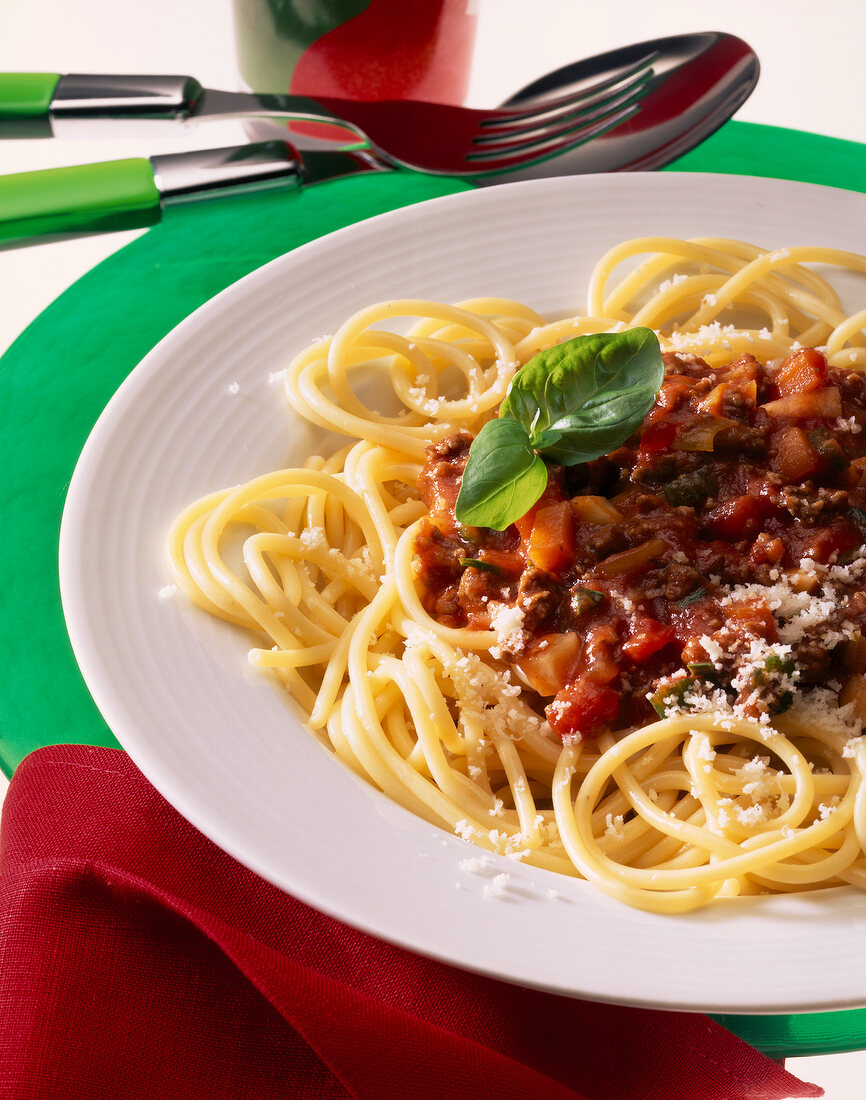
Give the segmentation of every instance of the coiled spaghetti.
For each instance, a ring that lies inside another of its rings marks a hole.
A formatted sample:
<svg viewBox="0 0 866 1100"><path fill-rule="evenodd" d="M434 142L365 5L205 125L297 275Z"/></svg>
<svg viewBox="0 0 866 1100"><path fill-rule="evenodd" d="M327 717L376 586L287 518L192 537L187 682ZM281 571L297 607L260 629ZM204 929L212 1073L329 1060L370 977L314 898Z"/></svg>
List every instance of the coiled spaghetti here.
<svg viewBox="0 0 866 1100"><path fill-rule="evenodd" d="M828 279L803 265L830 265L866 274L866 257L828 249L802 247L769 251L739 241L650 238L624 242L601 259L590 281L586 313L551 321L518 302L486 297L451 305L422 300L388 301L363 310L297 356L285 372L285 396L294 411L327 434L330 449L301 468L273 472L195 502L175 522L168 540L173 579L198 606L257 637L249 660L281 681L309 716L309 725L347 766L414 813L493 852L559 873L582 876L629 904L666 913L692 909L720 896L798 890L849 883L866 889L866 752L849 709L820 718L797 707L767 724L710 711L673 716L586 742L555 737L534 700L495 653L497 632L444 626L425 611L414 561L414 538L426 510L416 489L428 445L461 428L474 434L494 415L516 370L538 351L573 336L641 325L658 330L662 349L698 354L713 367L747 351L764 361L782 358L798 345L823 346L831 367L866 368L866 309L849 316ZM648 257L615 282L613 270Z"/></svg>

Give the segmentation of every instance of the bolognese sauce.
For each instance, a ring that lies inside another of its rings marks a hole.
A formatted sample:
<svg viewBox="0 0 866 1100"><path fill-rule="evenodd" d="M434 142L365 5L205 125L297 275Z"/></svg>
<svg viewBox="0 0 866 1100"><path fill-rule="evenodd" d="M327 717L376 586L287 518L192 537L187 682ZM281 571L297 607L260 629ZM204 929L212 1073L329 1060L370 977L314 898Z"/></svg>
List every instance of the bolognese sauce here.
<svg viewBox="0 0 866 1100"><path fill-rule="evenodd" d="M695 356L666 353L664 382L640 429L618 451L573 468L548 464L548 488L526 515L503 531L466 527L455 520L455 504L472 437L461 431L430 446L418 489L429 512L415 541L416 560L427 612L447 626L497 630L501 640L495 652L535 694L552 728L564 737L643 723L665 712L689 691L721 692L753 718L780 713L790 704L792 692L835 681L842 691L848 677L866 670L866 600L857 572L846 569L866 543L866 385L862 373L830 368L819 349L802 348L776 364L762 364L748 354L717 368ZM835 569L835 606L784 639L784 613L771 596L780 581L796 594L818 589L821 569Z"/></svg>

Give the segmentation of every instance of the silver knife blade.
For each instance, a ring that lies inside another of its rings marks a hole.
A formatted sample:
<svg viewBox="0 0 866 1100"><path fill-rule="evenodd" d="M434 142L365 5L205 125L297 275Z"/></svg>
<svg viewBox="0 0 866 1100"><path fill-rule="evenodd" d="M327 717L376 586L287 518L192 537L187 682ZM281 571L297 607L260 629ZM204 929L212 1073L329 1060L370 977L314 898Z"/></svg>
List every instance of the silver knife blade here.
<svg viewBox="0 0 866 1100"><path fill-rule="evenodd" d="M350 124L334 116L315 101L306 97L203 88L194 77L177 75L83 74L71 73L60 76L49 107L50 128L54 137L71 138L88 133L93 125L108 118L145 130L171 120L187 123L233 119L274 119L291 117L293 121L322 122L324 114L335 137L323 140L307 133L286 134L305 147L341 148L367 145L366 139Z"/></svg>

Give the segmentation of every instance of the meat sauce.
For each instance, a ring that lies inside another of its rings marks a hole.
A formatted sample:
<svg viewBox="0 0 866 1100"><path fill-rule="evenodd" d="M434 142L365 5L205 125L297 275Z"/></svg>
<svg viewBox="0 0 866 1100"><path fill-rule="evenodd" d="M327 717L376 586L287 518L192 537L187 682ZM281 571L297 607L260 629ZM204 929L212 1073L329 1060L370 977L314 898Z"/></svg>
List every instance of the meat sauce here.
<svg viewBox="0 0 866 1100"><path fill-rule="evenodd" d="M618 450L591 463L570 467L548 466L548 489L526 516L502 532L459 525L453 512L472 437L460 432L430 446L418 489L429 512L414 547L427 611L446 626L494 629L503 608L519 608L524 618L518 643L506 638L500 655L535 693L552 727L561 735L595 736L600 730L645 722L659 712L659 691L691 670L711 674L731 696L750 696L752 708L776 713L786 706L785 694L768 686L755 703L755 692L733 686L739 656L756 638L771 643L777 639L777 623L765 599L722 600L733 585L773 583L781 574L808 587L811 579L799 567L804 557L823 564L849 561L866 542L866 383L862 374L830 368L820 350L802 348L774 367L747 356L713 369L697 357L666 353L664 383L640 430ZM791 660L803 685L822 683L833 664L863 662L864 645L845 645L832 651L807 634L793 648ZM845 630L866 633L866 597L857 591L845 604Z"/></svg>

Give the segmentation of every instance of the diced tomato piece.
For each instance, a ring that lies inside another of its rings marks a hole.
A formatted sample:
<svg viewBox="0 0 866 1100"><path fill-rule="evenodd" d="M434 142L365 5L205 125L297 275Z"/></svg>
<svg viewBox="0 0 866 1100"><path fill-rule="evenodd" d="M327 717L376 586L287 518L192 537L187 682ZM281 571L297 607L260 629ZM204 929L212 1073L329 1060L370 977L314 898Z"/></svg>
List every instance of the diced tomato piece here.
<svg viewBox="0 0 866 1100"><path fill-rule="evenodd" d="M531 534L538 505L534 505L526 514L515 521L516 526L521 539L521 543L525 546L528 544Z"/></svg>
<svg viewBox="0 0 866 1100"><path fill-rule="evenodd" d="M728 606L725 610L728 623L734 630L741 628L750 634L772 642L776 641L778 637L776 622L770 609L763 603L750 603L748 604Z"/></svg>
<svg viewBox="0 0 866 1100"><path fill-rule="evenodd" d="M798 427L789 427L774 437L771 446L770 460L772 468L786 484L797 484L817 473L823 464L822 457L811 444L805 431Z"/></svg>
<svg viewBox="0 0 866 1100"><path fill-rule="evenodd" d="M633 625L630 636L622 645L623 652L632 660L638 663L644 662L665 646L675 640L676 632L673 626L663 624L652 618L645 618L637 620Z"/></svg>
<svg viewBox="0 0 866 1100"><path fill-rule="evenodd" d="M676 426L668 420L662 420L648 424L643 430L640 441L640 451L649 454L667 453L672 447L676 432Z"/></svg>
<svg viewBox="0 0 866 1100"><path fill-rule="evenodd" d="M782 397L797 393L807 393L821 388L826 384L828 377L828 364L824 354L813 348L805 348L795 352L783 361L776 374L775 381Z"/></svg>
<svg viewBox="0 0 866 1100"><path fill-rule="evenodd" d="M774 480L768 480L767 474L748 471L744 488L746 495L755 499L759 506L762 516L767 517L780 514L784 510L780 502L780 487Z"/></svg>
<svg viewBox="0 0 866 1100"><path fill-rule="evenodd" d="M785 548L783 541L779 537L774 537L766 532L760 532L755 540L750 551L750 560L755 564L763 564L767 563L774 564L779 562L784 558Z"/></svg>
<svg viewBox="0 0 866 1100"><path fill-rule="evenodd" d="M843 554L863 544L863 537L861 532L845 518L841 518L831 525L809 528L809 537L802 547L802 554L824 564L829 562L833 554Z"/></svg>
<svg viewBox="0 0 866 1100"><path fill-rule="evenodd" d="M572 511L568 502L560 502L540 508L536 511L528 548L528 557L538 567L554 574L559 574L574 561L575 545Z"/></svg>
<svg viewBox="0 0 866 1100"><path fill-rule="evenodd" d="M754 536L760 529L762 521L762 509L759 500L752 496L742 495L722 502L711 509L706 513L704 520L713 533L723 538L736 539Z"/></svg>
<svg viewBox="0 0 866 1100"><path fill-rule="evenodd" d="M668 375L665 379L652 407L649 411L645 420L646 425L667 417L682 406L687 400L690 395L694 385L694 380L690 377L682 375Z"/></svg>
<svg viewBox="0 0 866 1100"><path fill-rule="evenodd" d="M580 680L565 687L545 710L545 714L552 728L563 737L580 733L584 737L592 736L617 718L619 711L620 694L613 688L585 680Z"/></svg>

